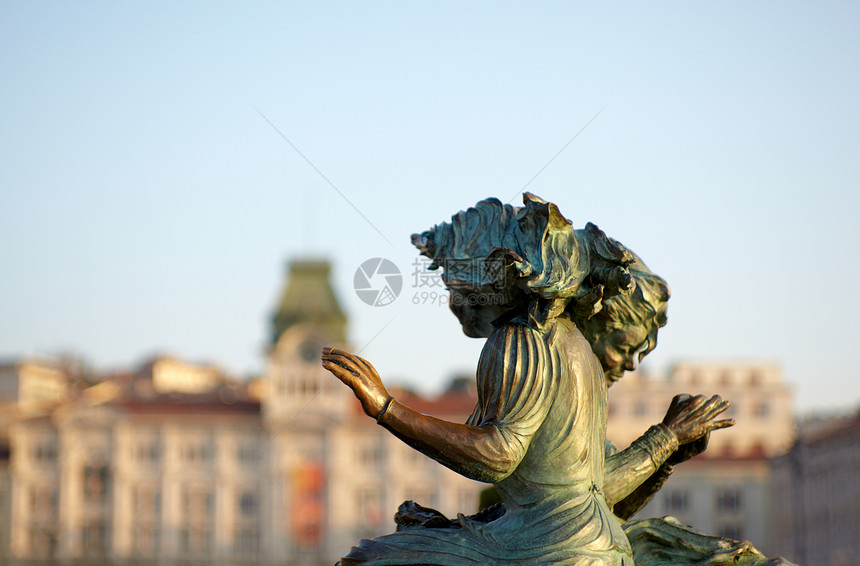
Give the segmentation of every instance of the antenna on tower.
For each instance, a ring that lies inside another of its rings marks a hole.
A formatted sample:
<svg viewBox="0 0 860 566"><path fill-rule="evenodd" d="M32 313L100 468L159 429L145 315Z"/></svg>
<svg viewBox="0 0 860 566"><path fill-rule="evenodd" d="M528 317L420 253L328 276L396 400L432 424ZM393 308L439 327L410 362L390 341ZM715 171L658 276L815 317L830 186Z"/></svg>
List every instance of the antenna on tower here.
<svg viewBox="0 0 860 566"><path fill-rule="evenodd" d="M320 235L318 231L319 222L318 221L319 207L321 203L317 197L317 192L307 186L303 192L302 203L302 222L301 253L306 256L310 256L320 249L314 244L318 244Z"/></svg>

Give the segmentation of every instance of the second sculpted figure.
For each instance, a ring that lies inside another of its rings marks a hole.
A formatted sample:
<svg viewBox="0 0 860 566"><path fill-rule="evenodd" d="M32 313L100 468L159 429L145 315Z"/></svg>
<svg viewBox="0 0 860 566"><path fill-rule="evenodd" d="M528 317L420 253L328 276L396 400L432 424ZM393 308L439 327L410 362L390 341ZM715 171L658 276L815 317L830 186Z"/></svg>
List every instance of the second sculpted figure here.
<svg viewBox="0 0 860 566"><path fill-rule="evenodd" d="M582 323L583 331L603 367L609 387L623 376L626 371L635 369L639 361L656 347L658 329L666 324L666 307L669 296L668 288L664 280L650 271L638 256L629 269L636 284L634 292L608 299L600 313ZM769 560L747 541L738 541L709 535L682 524L672 517L628 521L621 524L630 541L636 566L792 566L780 557ZM627 520L650 500L672 473L674 467L706 450L709 434L690 434L688 438L699 437L690 442L681 442L676 450L663 461L653 462L656 470L648 462L637 464L646 458L639 445L648 443L654 427L621 453L611 442L607 442L606 476L607 496L618 518ZM710 422L711 415L724 410L725 404L699 396L678 395L673 400L662 423L683 437L677 427L686 428ZM723 420L706 427L712 429L730 425L732 420Z"/></svg>

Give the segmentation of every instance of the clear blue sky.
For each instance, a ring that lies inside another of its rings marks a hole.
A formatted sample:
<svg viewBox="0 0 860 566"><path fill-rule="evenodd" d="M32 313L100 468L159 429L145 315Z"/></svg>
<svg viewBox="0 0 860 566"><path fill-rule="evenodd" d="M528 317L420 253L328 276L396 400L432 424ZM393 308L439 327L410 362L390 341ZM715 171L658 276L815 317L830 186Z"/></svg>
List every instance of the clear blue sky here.
<svg viewBox="0 0 860 566"><path fill-rule="evenodd" d="M758 2L698 3L358 3L1 3L0 11L0 355L77 351L100 367L131 367L158 350L190 359L215 361L240 374L261 369L269 315L283 282L285 259L299 255L325 255L335 262L336 288L351 318L350 339L388 378L432 390L454 372L474 369L481 343L464 337L445 307L412 304L410 236L489 195L516 201L527 182L602 108L600 115L527 188L556 203L577 227L592 221L637 252L673 286L669 323L649 364L656 370L682 358L778 360L797 392L799 408L847 407L860 402L856 330L860 317L857 218L860 198L860 4L848 1L815 3ZM408 276L403 295L389 307L367 307L352 293L352 275L361 261L378 255L394 260ZM275 124L377 228L371 226L277 134L257 110Z"/></svg>

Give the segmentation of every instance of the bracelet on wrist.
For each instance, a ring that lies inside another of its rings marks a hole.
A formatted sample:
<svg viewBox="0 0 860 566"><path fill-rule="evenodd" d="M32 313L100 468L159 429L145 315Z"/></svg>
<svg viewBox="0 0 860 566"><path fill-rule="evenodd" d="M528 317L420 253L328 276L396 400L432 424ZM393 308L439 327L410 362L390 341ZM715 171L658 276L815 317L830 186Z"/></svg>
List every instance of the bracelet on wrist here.
<svg viewBox="0 0 860 566"><path fill-rule="evenodd" d="M391 404L394 400L394 396L389 396L383 407L379 413L376 418L377 423L380 423Z"/></svg>

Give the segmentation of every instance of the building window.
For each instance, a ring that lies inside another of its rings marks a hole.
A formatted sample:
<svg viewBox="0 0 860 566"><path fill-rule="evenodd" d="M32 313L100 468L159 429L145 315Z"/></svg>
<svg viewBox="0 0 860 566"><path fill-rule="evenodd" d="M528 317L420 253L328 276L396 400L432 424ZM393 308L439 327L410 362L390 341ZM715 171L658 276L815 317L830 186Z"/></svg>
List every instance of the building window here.
<svg viewBox="0 0 860 566"><path fill-rule="evenodd" d="M214 513L214 494L210 491L186 491L183 495L183 512L185 519L195 520L208 519L212 517Z"/></svg>
<svg viewBox="0 0 860 566"><path fill-rule="evenodd" d="M214 456L214 452L213 448L209 442L203 442L201 443L194 443L184 446L181 453L183 461L191 464L198 463L208 463L212 461Z"/></svg>
<svg viewBox="0 0 860 566"><path fill-rule="evenodd" d="M31 492L31 511L33 515L43 517L52 517L56 515L57 511L57 491L50 488L34 488Z"/></svg>
<svg viewBox="0 0 860 566"><path fill-rule="evenodd" d="M257 442L253 441L246 441L238 444L236 451L237 451L237 458L241 465L253 465L258 463L260 459L260 450Z"/></svg>
<svg viewBox="0 0 860 566"><path fill-rule="evenodd" d="M359 446L357 458L358 462L361 466L376 466L382 463L383 459L383 452L381 447L377 446L365 446L360 448Z"/></svg>
<svg viewBox="0 0 860 566"><path fill-rule="evenodd" d="M157 519L160 515L161 501L160 492L152 488L139 488L135 494L135 511L138 518L151 519Z"/></svg>
<svg viewBox="0 0 860 566"><path fill-rule="evenodd" d="M770 412L770 407L768 403L764 401L758 401L753 406L753 415L757 418L765 418L769 416Z"/></svg>
<svg viewBox="0 0 860 566"><path fill-rule="evenodd" d="M666 511L672 512L685 511L688 507L688 499L686 491L672 491L664 496L664 506Z"/></svg>
<svg viewBox="0 0 860 566"><path fill-rule="evenodd" d="M33 455L34 460L41 462L54 462L57 458L57 450L56 445L52 442L44 442L34 446Z"/></svg>
<svg viewBox="0 0 860 566"><path fill-rule="evenodd" d="M241 494L239 502L240 512L243 517L256 517L258 513L259 505L257 494L255 493L246 492Z"/></svg>
<svg viewBox="0 0 860 566"><path fill-rule="evenodd" d="M753 370L749 377L749 385L752 387L757 387L762 384L763 378L761 372L757 370Z"/></svg>
<svg viewBox="0 0 860 566"><path fill-rule="evenodd" d="M634 416L639 417L645 417L648 413L648 404L644 401L639 401L634 407Z"/></svg>
<svg viewBox="0 0 860 566"><path fill-rule="evenodd" d="M740 510L742 507L742 495L740 490L731 488L718 491L717 496L717 507L719 511L732 512Z"/></svg>
<svg viewBox="0 0 860 566"><path fill-rule="evenodd" d="M103 465L93 466L88 464L84 469L84 481L83 488L84 498L87 502L96 503L104 502L108 493L108 483L109 475L107 466Z"/></svg>
<svg viewBox="0 0 860 566"><path fill-rule="evenodd" d="M160 461L160 449L158 444L155 440L150 442L141 442L136 445L134 451L134 458L137 462L155 464Z"/></svg>

